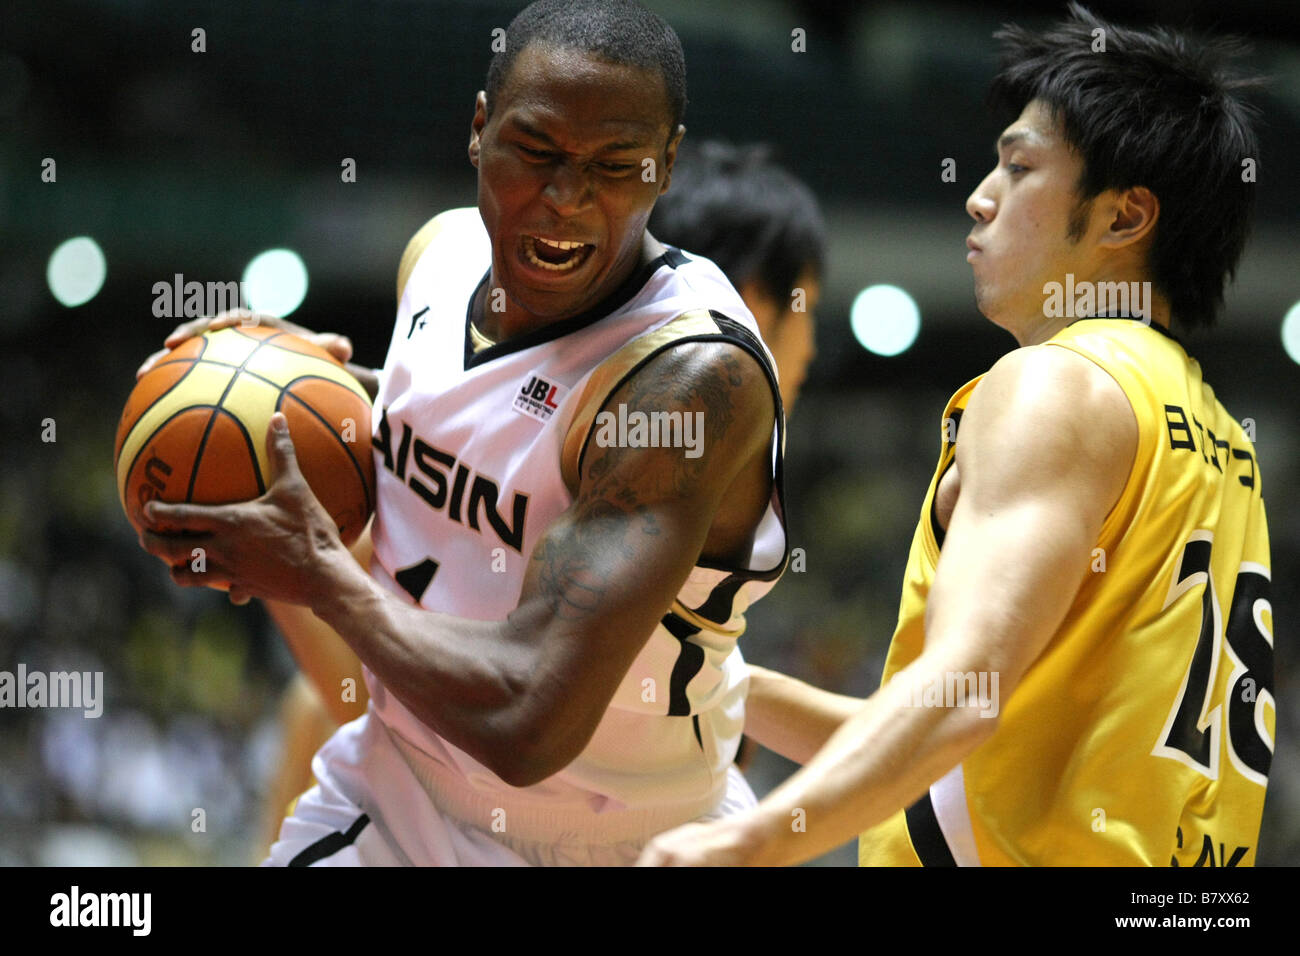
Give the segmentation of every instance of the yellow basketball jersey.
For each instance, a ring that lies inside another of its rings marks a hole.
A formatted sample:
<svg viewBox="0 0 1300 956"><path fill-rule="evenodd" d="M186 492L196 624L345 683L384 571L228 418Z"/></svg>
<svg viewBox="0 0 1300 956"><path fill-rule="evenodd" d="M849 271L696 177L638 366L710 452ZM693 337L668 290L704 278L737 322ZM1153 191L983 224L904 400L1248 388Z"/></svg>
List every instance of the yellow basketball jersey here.
<svg viewBox="0 0 1300 956"><path fill-rule="evenodd" d="M1060 628L1001 709L999 730L912 806L860 836L859 857L862 865L1253 865L1275 732L1269 550L1259 471L1252 443L1240 423L1230 418L1179 343L1162 330L1126 318L1076 321L1049 341L1093 360L1123 388L1135 413L1140 437L1132 473L1095 546L1091 568ZM925 606L944 537L933 513L935 489L954 459L961 415L978 378L957 391L945 409L942 453L911 545L898 622L884 670L884 682L917 657L923 649Z"/></svg>

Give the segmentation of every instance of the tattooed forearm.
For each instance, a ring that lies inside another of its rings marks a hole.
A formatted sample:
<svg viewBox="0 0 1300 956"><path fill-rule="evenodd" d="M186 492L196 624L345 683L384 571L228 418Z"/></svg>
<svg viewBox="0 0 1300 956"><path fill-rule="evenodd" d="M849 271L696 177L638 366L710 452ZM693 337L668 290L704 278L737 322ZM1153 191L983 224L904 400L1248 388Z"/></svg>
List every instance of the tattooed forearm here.
<svg viewBox="0 0 1300 956"><path fill-rule="evenodd" d="M566 536L569 540L543 540L532 558L538 565L538 588L552 614L561 619L576 620L584 618L599 608L609 584L593 567L588 557L570 547L572 536Z"/></svg>

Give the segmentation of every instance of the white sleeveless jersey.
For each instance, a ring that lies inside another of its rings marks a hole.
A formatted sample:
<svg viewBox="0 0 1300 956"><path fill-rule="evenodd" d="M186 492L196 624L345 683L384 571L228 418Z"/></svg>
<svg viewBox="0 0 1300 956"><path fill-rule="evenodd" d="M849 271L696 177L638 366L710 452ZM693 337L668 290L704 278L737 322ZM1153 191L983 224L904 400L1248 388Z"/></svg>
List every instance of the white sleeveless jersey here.
<svg viewBox="0 0 1300 956"><path fill-rule="evenodd" d="M421 230L429 242L409 269L375 407L377 496L372 574L394 594L428 609L474 620L503 620L518 604L530 555L542 534L572 503L564 475L576 476L598 412L616 388L654 355L679 343L706 340L732 341L756 356L769 378L778 407L772 443L773 496L757 530L750 558L737 568L696 566L626 675L587 747L567 768L532 787L515 789L422 723L366 670L374 712L402 742L435 762L441 775L487 799L483 806L542 808L578 814L673 808L667 819L685 821L706 812L721 800L743 726L747 675L736 641L744 629L744 610L776 582L789 557L781 493L783 422L771 359L741 298L713 262L672 249L640 271L593 313L474 352L469 338L469 305L491 266L489 241L476 208L445 212Z"/></svg>

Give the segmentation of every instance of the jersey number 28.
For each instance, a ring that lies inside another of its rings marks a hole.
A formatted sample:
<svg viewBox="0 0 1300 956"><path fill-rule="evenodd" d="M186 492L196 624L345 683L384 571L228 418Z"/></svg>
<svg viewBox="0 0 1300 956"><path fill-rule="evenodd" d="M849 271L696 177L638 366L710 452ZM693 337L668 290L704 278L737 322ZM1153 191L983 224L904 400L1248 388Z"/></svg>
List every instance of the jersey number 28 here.
<svg viewBox="0 0 1300 956"><path fill-rule="evenodd" d="M1269 569L1249 561L1241 563L1232 592L1232 601L1225 626L1210 568L1213 534L1203 530L1192 533L1180 556L1165 608L1191 589L1203 585L1200 632L1192 659L1153 754L1176 759L1213 780L1219 777L1219 737L1226 703L1229 758L1240 775L1265 787L1273 754L1273 742L1265 723L1265 708L1275 705L1273 695L1273 637L1264 615L1271 621ZM1231 668L1224 699L1213 699L1223 647Z"/></svg>

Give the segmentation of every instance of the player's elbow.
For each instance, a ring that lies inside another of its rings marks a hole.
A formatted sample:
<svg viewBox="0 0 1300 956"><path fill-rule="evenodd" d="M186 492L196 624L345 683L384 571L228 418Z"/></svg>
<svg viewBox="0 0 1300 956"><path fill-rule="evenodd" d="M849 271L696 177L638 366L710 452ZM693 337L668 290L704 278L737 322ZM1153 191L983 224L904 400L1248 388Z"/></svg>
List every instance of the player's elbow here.
<svg viewBox="0 0 1300 956"><path fill-rule="evenodd" d="M511 787L524 788L535 785L545 780L563 768L563 764L557 764L546 759L518 753L514 753L499 762L497 766L492 768L494 773Z"/></svg>
<svg viewBox="0 0 1300 956"><path fill-rule="evenodd" d="M949 735L954 745L955 750L959 751L962 757L974 751L996 733L1000 722L1000 703L996 696L967 701L965 706L959 706L948 709L949 721Z"/></svg>
<svg viewBox="0 0 1300 956"><path fill-rule="evenodd" d="M596 722L552 707L539 706L537 701L524 697L497 724L498 731L488 745L488 759L483 761L501 780L513 787L527 787L539 783L564 769L578 756L594 732Z"/></svg>
<svg viewBox="0 0 1300 956"><path fill-rule="evenodd" d="M512 740L504 740L499 743L489 767L501 780L512 787L521 788L530 787L543 781L564 769L581 752L529 735L521 736Z"/></svg>

